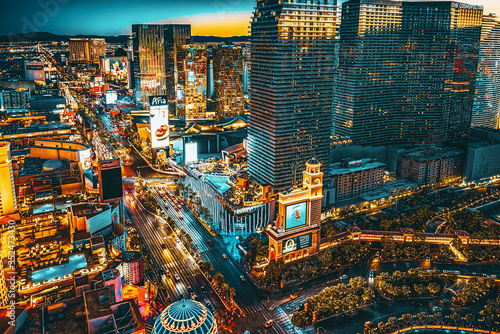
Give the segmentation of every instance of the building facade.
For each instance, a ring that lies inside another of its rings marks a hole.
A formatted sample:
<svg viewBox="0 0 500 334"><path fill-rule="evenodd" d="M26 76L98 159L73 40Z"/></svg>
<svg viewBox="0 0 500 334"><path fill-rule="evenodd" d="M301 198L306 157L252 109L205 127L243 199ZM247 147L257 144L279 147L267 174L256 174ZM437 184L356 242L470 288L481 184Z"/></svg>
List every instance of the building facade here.
<svg viewBox="0 0 500 334"><path fill-rule="evenodd" d="M342 24L340 30L339 74L336 87L334 133L351 139L356 144L374 145L432 143L465 137L471 121L483 7L448 1L430 1L404 2L385 0L349 0L342 5Z"/></svg>
<svg viewBox="0 0 500 334"><path fill-rule="evenodd" d="M472 119L472 126L480 126L492 129L499 129L500 99L500 64L500 17L494 14L490 14L483 17L483 24L481 34L481 41L479 57L479 61Z"/></svg>
<svg viewBox="0 0 500 334"><path fill-rule="evenodd" d="M0 142L0 180L2 180L0 183L0 216L4 216L13 213L17 210L17 204L16 193L14 183L13 171L12 166L12 161L10 149L10 143L6 142Z"/></svg>
<svg viewBox="0 0 500 334"><path fill-rule="evenodd" d="M136 24L132 26L132 46L134 82L137 103L141 105L148 105L150 95L167 95L169 102L169 110L173 111L177 110L176 106L178 77L179 65L182 65L182 59L179 59L179 52L184 44L188 44L191 37L191 25L173 24L166 25L156 24Z"/></svg>
<svg viewBox="0 0 500 334"><path fill-rule="evenodd" d="M99 62L99 57L103 57L106 56L106 44L105 39L101 38L94 38L90 40L90 60L93 62Z"/></svg>
<svg viewBox="0 0 500 334"><path fill-rule="evenodd" d="M213 50L214 82L214 96L216 104L216 118L221 119L228 117L235 117L240 114L244 114L243 85L243 62L241 46L227 45L217 45Z"/></svg>
<svg viewBox="0 0 500 334"><path fill-rule="evenodd" d="M430 147L428 148L420 148L409 151L403 154L400 158L398 164L398 174L402 177L404 177L416 182L418 187L424 186L439 185L446 184L461 179L465 160L465 152L458 150L441 147Z"/></svg>
<svg viewBox="0 0 500 334"><path fill-rule="evenodd" d="M207 91L207 51L204 45L184 45L180 57L183 62L178 75L179 79L177 85L177 114L187 119L197 119L214 118L214 113L207 113L207 101L206 97Z"/></svg>
<svg viewBox="0 0 500 334"><path fill-rule="evenodd" d="M380 188L384 182L385 164L371 159L345 159L344 161L337 163L331 165L329 176L330 176L333 183L334 193L335 193L333 197L335 201L339 201L354 198L369 191Z"/></svg>
<svg viewBox="0 0 500 334"><path fill-rule="evenodd" d="M0 110L19 109L28 108L28 104L30 103L30 96L31 98L30 90L26 88L21 88L17 89L4 89L0 90Z"/></svg>
<svg viewBox="0 0 500 334"><path fill-rule="evenodd" d="M248 130L249 152L249 173L252 179L262 185L269 185L276 191L288 189L293 183L294 169L304 165L311 156L316 156L327 168L331 126L331 115L335 70L334 43L337 27L337 4L335 0L299 2L290 0L279 1L258 0L251 23L251 64L250 89L251 101L250 110L251 116Z"/></svg>
<svg viewBox="0 0 500 334"><path fill-rule="evenodd" d="M271 220L274 213L273 214L270 201L264 201L257 203L248 203L245 205L236 205L230 201L226 193L231 190L228 182L231 176L223 174L204 174L190 168L189 173L185 178L184 182L197 192L201 200L202 205L207 208L213 221L216 225L215 228L223 234L228 235L243 235L255 233L259 230L263 230Z"/></svg>
<svg viewBox="0 0 500 334"><path fill-rule="evenodd" d="M401 24L401 2L386 0L350 0L342 4L342 15L340 29L340 46L338 76L336 80L334 111L334 129L335 135L350 138L356 143L365 144L383 144L392 139L398 108L397 102L400 87L395 83L399 75L400 65L397 59L399 51L399 42L396 33L399 29Z"/></svg>
<svg viewBox="0 0 500 334"><path fill-rule="evenodd" d="M300 187L295 186L289 190L278 194L278 201L279 205L278 218L271 228L265 230L269 237L269 260L282 261L286 263L308 257L319 251L321 224L321 211L323 174L320 170L321 163L315 159L311 159L306 164L306 168L303 172L303 181Z"/></svg>
<svg viewBox="0 0 500 334"><path fill-rule="evenodd" d="M69 62L87 62L91 60L90 42L88 38L72 38L68 41L69 49Z"/></svg>

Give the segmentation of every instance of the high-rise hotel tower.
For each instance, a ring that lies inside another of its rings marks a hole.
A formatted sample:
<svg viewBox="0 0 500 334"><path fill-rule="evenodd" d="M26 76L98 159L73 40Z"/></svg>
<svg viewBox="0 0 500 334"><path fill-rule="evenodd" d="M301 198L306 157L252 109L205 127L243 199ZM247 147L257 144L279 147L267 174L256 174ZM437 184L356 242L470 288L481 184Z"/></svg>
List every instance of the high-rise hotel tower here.
<svg viewBox="0 0 500 334"><path fill-rule="evenodd" d="M478 74L474 99L474 105L472 119L472 126L480 126L495 129L499 129L500 99L500 17L494 14L484 15L481 36L481 44L480 48Z"/></svg>
<svg viewBox="0 0 500 334"><path fill-rule="evenodd" d="M275 190L286 190L294 183L294 173L299 176L305 163L314 155L327 169L332 120L331 116L335 73L334 44L337 26L337 11L336 0L257 0L251 24L251 115L248 129L249 151L248 163L250 176L259 184L269 185Z"/></svg>
<svg viewBox="0 0 500 334"><path fill-rule="evenodd" d="M182 60L178 56L184 45L189 43L191 36L191 26L184 24L134 24L132 27L132 37L134 86L136 93L136 99L138 104L146 105L150 95L167 95L169 102L169 110L173 113L176 109L176 90L178 82L178 72L179 66L183 66Z"/></svg>
<svg viewBox="0 0 500 334"><path fill-rule="evenodd" d="M350 0L342 4L342 21L340 31L339 75L336 86L334 117L335 134L350 137L354 143L371 145L432 143L458 139L466 135L470 126L477 68L482 16L482 7L450 1Z"/></svg>

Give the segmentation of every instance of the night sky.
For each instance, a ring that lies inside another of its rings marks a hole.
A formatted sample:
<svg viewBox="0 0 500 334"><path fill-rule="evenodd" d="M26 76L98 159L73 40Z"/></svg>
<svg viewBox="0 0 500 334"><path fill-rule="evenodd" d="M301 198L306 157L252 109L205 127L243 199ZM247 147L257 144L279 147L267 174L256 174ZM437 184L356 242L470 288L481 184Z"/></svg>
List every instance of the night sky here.
<svg viewBox="0 0 500 334"><path fill-rule="evenodd" d="M192 35L213 35L224 36L247 35L250 20L255 0L130 0L114 1L92 0L2 0L2 13L0 23L0 35L5 35L13 33L26 33L40 31L69 35L86 34L111 35L130 34L130 24L139 23L192 23ZM500 15L500 0L468 0L463 2L483 5L485 13L495 12Z"/></svg>

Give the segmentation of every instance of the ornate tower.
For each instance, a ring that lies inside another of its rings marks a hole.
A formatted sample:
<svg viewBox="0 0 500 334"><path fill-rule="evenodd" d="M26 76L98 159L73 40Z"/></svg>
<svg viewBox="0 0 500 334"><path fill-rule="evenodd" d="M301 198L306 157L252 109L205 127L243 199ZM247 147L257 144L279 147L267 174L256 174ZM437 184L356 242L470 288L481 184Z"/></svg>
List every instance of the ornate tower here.
<svg viewBox="0 0 500 334"><path fill-rule="evenodd" d="M322 186L323 173L320 171L321 163L315 159L310 159L306 164L306 168L303 172L303 181L301 187L294 187L287 191L278 194L279 211L277 219L273 227L268 230L269 240L270 260L275 259L279 261L289 262L310 256L319 250L321 218Z"/></svg>

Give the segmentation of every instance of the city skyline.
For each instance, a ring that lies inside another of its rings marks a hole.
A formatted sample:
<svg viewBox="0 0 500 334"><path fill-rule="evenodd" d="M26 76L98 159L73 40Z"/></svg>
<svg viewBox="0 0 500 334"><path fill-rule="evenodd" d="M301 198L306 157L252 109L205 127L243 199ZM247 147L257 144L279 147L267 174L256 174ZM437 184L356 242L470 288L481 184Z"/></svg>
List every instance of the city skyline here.
<svg viewBox="0 0 500 334"><path fill-rule="evenodd" d="M0 35L20 34L30 34L34 32L46 32L69 35L86 34L114 35L131 34L131 25L141 23L156 24L192 24L192 35L231 37L230 36L250 35L249 27L255 0L217 0L209 2L199 0L191 1L189 8L183 4L170 1L149 0L139 3L130 2L119 5L103 3L96 0L80 1L47 0L40 1L34 6L27 7L22 2L9 4L4 10L4 19L0 24ZM500 13L500 3L494 0L472 0L465 3L484 6L484 14L495 13Z"/></svg>

